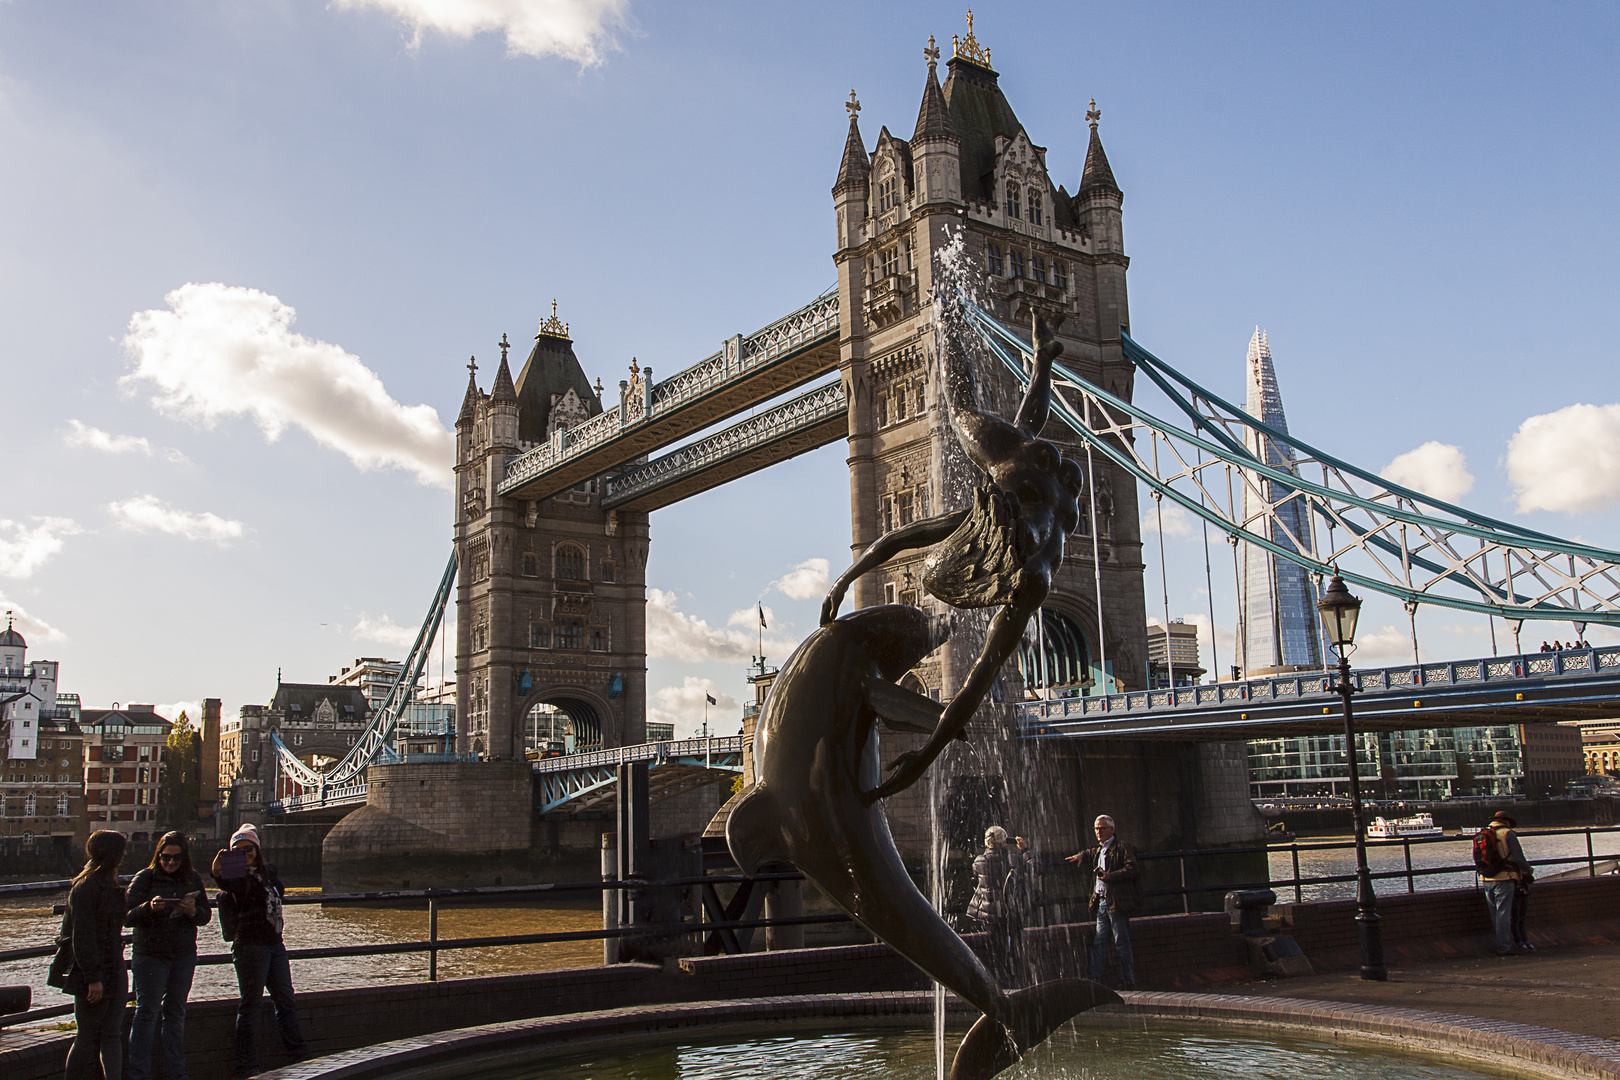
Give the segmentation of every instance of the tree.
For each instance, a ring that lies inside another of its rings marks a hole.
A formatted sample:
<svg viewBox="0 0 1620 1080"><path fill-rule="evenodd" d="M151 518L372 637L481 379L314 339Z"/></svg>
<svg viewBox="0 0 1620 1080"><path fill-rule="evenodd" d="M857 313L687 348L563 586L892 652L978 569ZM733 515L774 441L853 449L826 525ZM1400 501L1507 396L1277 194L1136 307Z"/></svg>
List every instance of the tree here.
<svg viewBox="0 0 1620 1080"><path fill-rule="evenodd" d="M200 795L200 747L196 729L192 726L186 713L182 712L172 728L162 755L162 773L159 791L158 816L165 829L180 829L194 820Z"/></svg>

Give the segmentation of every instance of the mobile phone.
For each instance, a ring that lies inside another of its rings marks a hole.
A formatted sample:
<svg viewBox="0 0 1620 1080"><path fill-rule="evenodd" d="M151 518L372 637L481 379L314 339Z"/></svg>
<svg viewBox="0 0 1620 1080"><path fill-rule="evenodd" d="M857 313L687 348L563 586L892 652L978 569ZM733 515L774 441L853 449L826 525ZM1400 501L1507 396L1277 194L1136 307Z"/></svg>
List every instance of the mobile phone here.
<svg viewBox="0 0 1620 1080"><path fill-rule="evenodd" d="M246 878L248 870L248 857L245 852L227 851L220 859L220 876L222 880Z"/></svg>

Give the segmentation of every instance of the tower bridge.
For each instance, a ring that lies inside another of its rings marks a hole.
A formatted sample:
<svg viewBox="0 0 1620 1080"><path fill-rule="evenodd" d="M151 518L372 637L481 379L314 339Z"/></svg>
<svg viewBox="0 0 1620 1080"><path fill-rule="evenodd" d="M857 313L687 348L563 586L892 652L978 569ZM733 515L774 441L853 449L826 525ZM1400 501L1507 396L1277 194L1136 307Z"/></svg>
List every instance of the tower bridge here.
<svg viewBox="0 0 1620 1080"><path fill-rule="evenodd" d="M526 715L542 704L566 713L583 753L534 763L537 811L573 815L610 797L613 777L650 764L663 775L654 788L673 793L738 767L723 753L646 740L646 577L651 511L841 438L847 440L853 553L891 529L945 509L956 441L938 401L933 364L935 259L949 252L986 272L978 302L955 298L993 362L984 389L993 407L1017 401L1027 374L1029 318L1040 313L1065 347L1046 436L1086 470L1087 499L1037 632L1004 676L1012 701L1032 689L1042 700L1016 706L1024 747L1004 767L1042 780L1002 787L1009 805L1040 793L1069 823L1105 809L1135 822L1138 842L1159 847L1251 841L1258 826L1237 810L1219 820L1200 816L1206 803L1248 807L1244 740L1253 732L1322 723L1312 674L1164 692L1148 690L1140 494L1180 505L1239 543L1413 603L1442 605L1508 619L1553 618L1620 625L1620 555L1533 532L1424 497L1289 437L1185 378L1130 337L1120 189L1099 138L1100 111L1088 110L1089 140L1075 195L1048 175L1045 148L1031 141L983 56L955 55L942 86L931 54L912 137L882 132L869 152L853 93L834 196L836 288L662 381L635 362L613 396L588 380L554 307L514 379L506 339L487 393L472 368L458 420L454 549L446 579L456 598L457 753L474 762L524 761ZM1390 723L1478 723L1482 708L1547 720L1615 692L1617 674L1596 651L1589 676L1534 671L1537 657L1454 663L1438 683L1428 668L1362 673L1367 706ZM852 604L919 603L920 552L860 578ZM948 699L971 661L946 645L906 677L911 688ZM888 804L897 835L924 833L930 811L916 788ZM1145 373L1185 415L1173 423L1132 402L1136 375ZM307 793L285 805L322 804L322 788L359 798L353 769L341 776L299 776ZM952 798L986 790L977 778L945 777ZM762 405L764 410L701 438L703 432ZM371 735L363 742L375 762L387 739Z"/></svg>

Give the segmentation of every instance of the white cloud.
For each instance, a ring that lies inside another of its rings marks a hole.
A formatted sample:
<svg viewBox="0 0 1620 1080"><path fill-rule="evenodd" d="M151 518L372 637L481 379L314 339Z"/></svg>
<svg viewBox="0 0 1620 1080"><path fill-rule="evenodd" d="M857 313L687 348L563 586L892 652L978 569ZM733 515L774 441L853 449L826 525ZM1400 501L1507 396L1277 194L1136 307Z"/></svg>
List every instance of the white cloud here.
<svg viewBox="0 0 1620 1080"><path fill-rule="evenodd" d="M765 617L767 630L777 624L777 619L773 608L762 604L757 607L750 607L739 609L731 614L727 620L727 626L739 626L758 629L759 624L760 611L762 607Z"/></svg>
<svg viewBox="0 0 1620 1080"><path fill-rule="evenodd" d="M357 622L350 632L350 636L356 639L375 642L408 651L415 642L419 629L396 624L386 613L374 619L362 612Z"/></svg>
<svg viewBox="0 0 1620 1080"><path fill-rule="evenodd" d="M201 702L194 700L183 700L169 703L161 703L154 706L158 715L172 723L178 723L180 716L184 712L194 730L200 730L202 717Z"/></svg>
<svg viewBox="0 0 1620 1080"><path fill-rule="evenodd" d="M1165 537L1177 537L1191 535L1193 520L1179 504L1166 500L1162 500L1162 509L1164 533ZM1145 535L1159 530L1158 515L1153 507L1149 506L1141 515L1141 532Z"/></svg>
<svg viewBox="0 0 1620 1080"><path fill-rule="evenodd" d="M65 633L28 612L20 605L0 594L0 618L9 614L17 630L28 640L30 651L43 642L59 643L69 640Z"/></svg>
<svg viewBox="0 0 1620 1080"><path fill-rule="evenodd" d="M618 48L613 34L625 25L630 0L334 0L339 8L373 8L396 16L414 29L412 48L418 47L425 31L431 30L464 40L485 32L504 32L509 55L558 56L588 67L602 63L604 52Z"/></svg>
<svg viewBox="0 0 1620 1080"><path fill-rule="evenodd" d="M1352 667L1374 667L1382 665L1397 665L1412 662L1412 638L1410 628L1386 625L1373 632L1359 631L1356 636L1355 649L1351 656ZM1424 655L1420 648L1420 656Z"/></svg>
<svg viewBox="0 0 1620 1080"><path fill-rule="evenodd" d="M652 695L654 703L649 703L647 710L648 721L676 724L677 735L681 736L698 731L701 727L705 713L706 695L714 697L717 704L708 706L709 731L713 735L723 723L728 727L740 718L740 708L737 700L719 689L711 679L686 676L681 686L667 686L659 689Z"/></svg>
<svg viewBox="0 0 1620 1080"><path fill-rule="evenodd" d="M1468 472L1466 458L1459 447L1434 441L1429 441L1412 450L1397 456L1379 473L1385 479L1443 501L1455 503L1473 488L1475 478Z"/></svg>
<svg viewBox="0 0 1620 1080"><path fill-rule="evenodd" d="M157 457L177 463L187 463L188 459L180 451L169 448L154 448L148 439L140 436L116 435L86 425L76 419L69 419L69 431L64 432L64 442L71 447L84 447L117 455L134 453L149 457Z"/></svg>
<svg viewBox="0 0 1620 1080"><path fill-rule="evenodd" d="M1508 477L1518 499L1518 512L1546 510L1573 514L1608 510L1620 501L1620 404L1577 404L1526 419L1509 442L1505 460Z"/></svg>
<svg viewBox="0 0 1620 1080"><path fill-rule="evenodd" d="M648 592L647 611L647 652L650 657L695 662L707 660L746 663L758 650L758 636L737 630L716 628L699 618L680 612L676 595L653 587ZM795 642L768 635L765 640L766 651L772 655L786 656L795 646Z"/></svg>
<svg viewBox="0 0 1620 1080"><path fill-rule="evenodd" d="M297 313L277 298L258 290L215 283L188 283L165 296L171 310L145 310L132 316L123 344L137 365L124 382L146 380L159 388L151 403L162 411L211 427L221 416L252 415L268 441L276 441L289 426L300 427L320 443L346 455L361 471L394 466L414 473L421 484L450 488L455 439L430 405L403 406L390 396L379 376L337 345L304 337L290 330Z"/></svg>
<svg viewBox="0 0 1620 1080"><path fill-rule="evenodd" d="M785 575L771 582L766 591L775 590L792 599L799 600L817 599L825 595L829 588L829 560L822 558L811 558L798 564Z"/></svg>
<svg viewBox="0 0 1620 1080"><path fill-rule="evenodd" d="M64 547L62 537L78 534L83 531L72 519L52 517L34 517L36 524L31 528L22 523L0 518L0 576L18 579L28 578Z"/></svg>
<svg viewBox="0 0 1620 1080"><path fill-rule="evenodd" d="M122 527L137 532L157 531L193 540L211 540L223 546L244 534L243 522L222 518L210 512L194 513L169 507L152 495L142 495L119 502L109 503L108 510Z"/></svg>

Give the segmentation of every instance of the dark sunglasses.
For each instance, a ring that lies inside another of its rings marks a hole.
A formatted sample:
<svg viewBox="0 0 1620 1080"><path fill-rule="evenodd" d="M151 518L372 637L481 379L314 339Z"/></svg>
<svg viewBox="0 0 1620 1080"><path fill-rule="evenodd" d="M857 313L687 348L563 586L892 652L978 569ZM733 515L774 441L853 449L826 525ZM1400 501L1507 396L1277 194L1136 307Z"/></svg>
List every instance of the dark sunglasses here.
<svg viewBox="0 0 1620 1080"><path fill-rule="evenodd" d="M159 854L158 857L159 861L164 862L177 862L182 861L183 855L177 854L173 855L163 854Z"/></svg>

